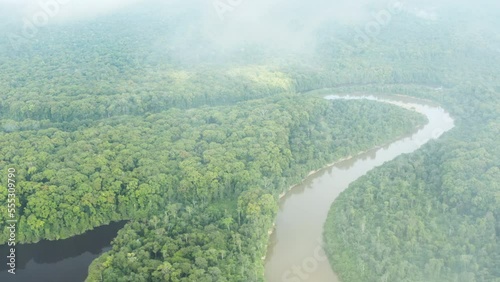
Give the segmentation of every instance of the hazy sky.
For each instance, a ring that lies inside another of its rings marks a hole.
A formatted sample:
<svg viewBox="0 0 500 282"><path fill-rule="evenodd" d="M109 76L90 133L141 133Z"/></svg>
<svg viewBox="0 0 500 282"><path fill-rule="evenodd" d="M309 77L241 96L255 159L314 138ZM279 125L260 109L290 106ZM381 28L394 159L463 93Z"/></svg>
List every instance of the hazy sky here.
<svg viewBox="0 0 500 282"><path fill-rule="evenodd" d="M443 0L364 0L360 1L346 0L187 0L0 0L0 14L7 14L21 22L26 19L33 22L42 12L49 15L47 25L64 23L80 20L90 20L122 10L135 9L144 5L161 5L166 16L170 14L177 14L188 9L196 12L198 21L192 23L191 29L200 31L222 48L231 48L245 43L264 44L271 45L277 48L285 48L289 50L301 50L308 49L312 43L317 28L327 21L334 21L341 24L357 26L362 28L371 22L379 20L386 21L388 13L391 17L397 16L398 9L390 9L395 6L400 7L407 13L411 13L427 21L434 21L439 20L441 13L446 12L446 7L468 6L468 11L479 10L490 12L500 10L500 1L494 0L483 0L475 1L463 0L459 1Z"/></svg>
<svg viewBox="0 0 500 282"><path fill-rule="evenodd" d="M54 22L58 21L90 18L111 13L123 8L132 7L136 4L165 5L172 7L172 12L179 8L188 6L200 10L208 20L221 21L231 23L246 23L259 24L271 20L289 19L298 18L310 24L319 21L333 19L345 23L349 23L369 20L372 12L377 12L397 3L402 3L408 11L413 11L425 13L433 13L444 6L455 6L466 5L470 8L475 9L494 10L500 7L500 1L494 0L481 0L477 1L463 0L454 1L449 0L335 0L196 0L0 0L0 7L4 10L15 10L30 18L39 11L44 9L43 4L50 8L56 2L58 7L54 18Z"/></svg>

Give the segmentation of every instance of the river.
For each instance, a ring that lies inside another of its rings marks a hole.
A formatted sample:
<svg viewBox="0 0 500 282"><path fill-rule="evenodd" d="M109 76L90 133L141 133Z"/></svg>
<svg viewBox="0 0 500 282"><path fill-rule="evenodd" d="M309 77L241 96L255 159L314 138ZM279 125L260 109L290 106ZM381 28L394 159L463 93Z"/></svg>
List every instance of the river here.
<svg viewBox="0 0 500 282"><path fill-rule="evenodd" d="M443 108L425 101L403 96L329 95L325 99L367 99L395 105L416 111L427 116L429 122L423 127L410 134L382 147L378 147L337 163L310 175L300 184L294 187L281 199L274 229L271 235L265 262L265 274L267 282L300 282L304 281L325 282L336 282L340 281L332 270L323 250L323 227L332 203L341 192L346 189L348 185L374 168L403 154L410 153L415 151L430 140L439 138L443 133L453 128L454 124L453 120Z"/></svg>

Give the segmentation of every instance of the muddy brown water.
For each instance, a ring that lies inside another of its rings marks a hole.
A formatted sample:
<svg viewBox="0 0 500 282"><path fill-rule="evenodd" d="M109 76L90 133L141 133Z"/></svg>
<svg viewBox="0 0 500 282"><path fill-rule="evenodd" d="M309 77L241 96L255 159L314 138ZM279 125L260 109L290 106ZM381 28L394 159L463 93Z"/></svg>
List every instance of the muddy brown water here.
<svg viewBox="0 0 500 282"><path fill-rule="evenodd" d="M443 133L453 128L454 124L453 120L447 112L441 107L425 101L403 96L333 95L329 95L325 99L363 99L388 103L416 111L426 116L429 121L424 127L387 145L373 149L337 163L310 175L300 184L294 187L281 199L274 229L271 235L265 260L265 276L267 282L300 282L304 281L325 282L340 282L338 278L332 270L323 250L323 227L331 205L339 194L351 183L371 170L400 155L410 153L415 151L430 140L439 138Z"/></svg>

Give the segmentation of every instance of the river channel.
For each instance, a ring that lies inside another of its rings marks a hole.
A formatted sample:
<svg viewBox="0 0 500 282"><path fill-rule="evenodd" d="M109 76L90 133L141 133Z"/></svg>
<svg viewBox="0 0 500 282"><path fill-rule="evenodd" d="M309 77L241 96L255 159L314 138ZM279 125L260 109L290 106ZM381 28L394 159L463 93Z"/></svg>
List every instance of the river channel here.
<svg viewBox="0 0 500 282"><path fill-rule="evenodd" d="M265 261L265 268L266 282L300 282L304 281L325 282L336 282L340 281L332 270L323 250L323 227L331 205L339 194L346 189L348 185L371 170L401 155L413 152L432 139L437 139L445 132L453 128L454 124L453 120L447 112L442 108L429 102L408 97L400 96L335 95L324 97L331 100L340 99L360 99L377 101L396 105L410 110L414 110L426 116L429 122L424 126L412 133L384 146L375 148L329 166L310 175L300 184L294 187L281 199L273 233L271 234Z"/></svg>

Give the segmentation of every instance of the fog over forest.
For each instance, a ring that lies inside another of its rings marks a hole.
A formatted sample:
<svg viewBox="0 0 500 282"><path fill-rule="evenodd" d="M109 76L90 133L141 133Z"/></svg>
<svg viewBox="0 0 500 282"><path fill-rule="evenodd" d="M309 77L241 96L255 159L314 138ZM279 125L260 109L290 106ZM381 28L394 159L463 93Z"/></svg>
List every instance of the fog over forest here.
<svg viewBox="0 0 500 282"><path fill-rule="evenodd" d="M191 43L200 40L208 40L215 48L224 52L231 52L249 45L257 46L268 51L273 50L282 52L303 53L313 53L316 41L321 35L321 28L328 24L335 24L365 33L378 33L380 25L382 29L401 13L411 14L426 21L430 24L438 24L440 20L452 13L461 12L467 17L480 16L483 22L465 23L460 27L465 30L491 26L492 21L498 20L493 11L500 9L500 3L494 0L468 1L454 1L448 0L430 1L404 0L400 1L386 0L354 1L343 0L339 1L316 0L312 1L292 0L190 0L186 1L176 0L125 0L121 1L79 0L38 1L30 0L0 0L0 11L8 11L6 17L10 19L10 27L22 31L21 26L26 27L26 20L34 23L37 19L37 13L44 12L49 15L47 23L39 17L43 27L91 20L121 12L134 14L133 10L140 10L146 7L155 7L159 18L177 17L178 21L178 29L183 32L169 41L172 47L188 50ZM129 24L135 24L135 19L131 16ZM379 23L378 28L373 22Z"/></svg>

